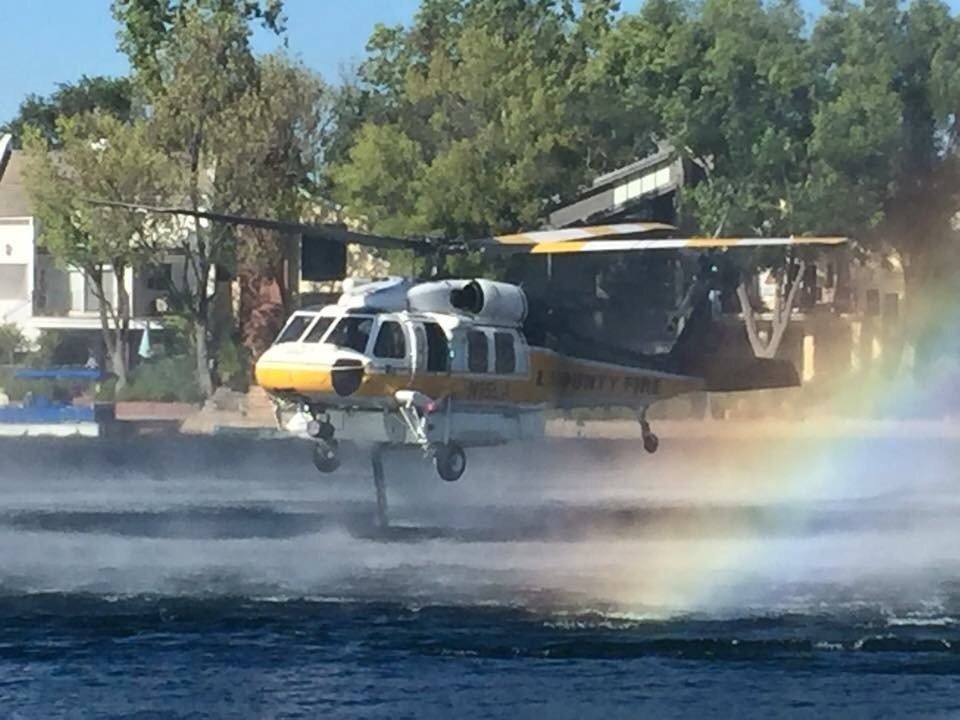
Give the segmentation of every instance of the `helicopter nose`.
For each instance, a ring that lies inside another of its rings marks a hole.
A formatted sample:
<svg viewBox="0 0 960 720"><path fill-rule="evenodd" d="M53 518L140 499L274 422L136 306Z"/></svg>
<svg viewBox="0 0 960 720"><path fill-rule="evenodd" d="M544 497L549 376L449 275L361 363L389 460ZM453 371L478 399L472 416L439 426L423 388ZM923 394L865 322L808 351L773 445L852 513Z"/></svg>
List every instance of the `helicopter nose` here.
<svg viewBox="0 0 960 720"><path fill-rule="evenodd" d="M336 360L331 368L331 380L334 391L341 397L348 397L357 391L361 386L364 376L364 368L361 360L341 358Z"/></svg>

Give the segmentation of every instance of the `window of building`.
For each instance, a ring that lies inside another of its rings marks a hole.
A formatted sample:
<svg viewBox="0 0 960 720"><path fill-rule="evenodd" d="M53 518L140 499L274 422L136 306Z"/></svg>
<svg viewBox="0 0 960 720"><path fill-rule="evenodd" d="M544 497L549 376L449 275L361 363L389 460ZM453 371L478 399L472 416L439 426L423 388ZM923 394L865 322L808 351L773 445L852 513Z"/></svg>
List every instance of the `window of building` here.
<svg viewBox="0 0 960 720"><path fill-rule="evenodd" d="M373 325L373 318L362 316L348 316L340 319L331 331L326 341L339 347L353 350L359 353L365 352Z"/></svg>
<svg viewBox="0 0 960 720"><path fill-rule="evenodd" d="M495 372L498 374L513 374L516 370L516 356L514 342L514 337L511 333L497 332L494 337L495 343Z"/></svg>
<svg viewBox="0 0 960 720"><path fill-rule="evenodd" d="M0 300L21 300L29 297L27 286L27 264L0 264Z"/></svg>
<svg viewBox="0 0 960 720"><path fill-rule="evenodd" d="M313 319L313 316L307 315L294 315L280 334L276 341L276 344L294 342L298 340Z"/></svg>
<svg viewBox="0 0 960 720"><path fill-rule="evenodd" d="M484 373L488 372L488 342L486 334L481 331L471 331L467 333L468 357L468 370L472 373Z"/></svg>
<svg viewBox="0 0 960 720"><path fill-rule="evenodd" d="M449 348L449 343L443 330L437 323L429 322L425 322L424 325L427 343L427 372L448 372L450 359Z"/></svg>
<svg viewBox="0 0 960 720"><path fill-rule="evenodd" d="M93 279L88 276L84 276L85 289L84 300L84 312L99 312L101 303L99 296L98 298L97 286ZM107 302L111 304L115 303L116 291L116 276L112 270L103 270L101 279L103 295Z"/></svg>
<svg viewBox="0 0 960 720"><path fill-rule="evenodd" d="M381 323L374 347L374 355L380 358L403 359L406 355L406 345L404 333L400 323L393 321L385 321Z"/></svg>
<svg viewBox="0 0 960 720"><path fill-rule="evenodd" d="M172 263L162 263L147 269L146 276L146 288L151 291L158 292L168 291L172 284Z"/></svg>
<svg viewBox="0 0 960 720"><path fill-rule="evenodd" d="M329 317L319 317L304 339L304 342L316 343L321 341L329 328L333 322L333 318Z"/></svg>

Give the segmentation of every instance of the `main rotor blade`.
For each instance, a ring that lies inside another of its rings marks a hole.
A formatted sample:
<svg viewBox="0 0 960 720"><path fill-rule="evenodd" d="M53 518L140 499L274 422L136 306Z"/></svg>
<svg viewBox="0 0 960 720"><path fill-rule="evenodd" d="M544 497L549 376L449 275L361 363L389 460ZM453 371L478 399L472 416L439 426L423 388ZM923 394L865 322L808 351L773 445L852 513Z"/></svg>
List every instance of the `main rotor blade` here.
<svg viewBox="0 0 960 720"><path fill-rule="evenodd" d="M418 240L368 234L350 230L343 225L328 223L313 224L237 215L173 207L154 206L124 202L90 199L88 203L99 206L158 214L187 216L232 225L238 225L277 231L302 233L345 244L357 244L372 247L392 249L424 249L426 244Z"/></svg>
<svg viewBox="0 0 960 720"><path fill-rule="evenodd" d="M676 230L674 226L662 223L650 222L646 223L628 223L577 227L501 235L470 241L466 244L481 247L494 247L503 246L523 248L549 242L554 243L574 242L580 240L593 240L627 235L636 236Z"/></svg>
<svg viewBox="0 0 960 720"><path fill-rule="evenodd" d="M679 249L700 249L750 247L817 245L841 245L849 240L845 237L791 237L770 238L675 238L653 239L606 239L587 241L572 241L568 240L541 242L530 245L518 245L496 248L493 252L504 252L508 254L568 254L606 252L634 252Z"/></svg>

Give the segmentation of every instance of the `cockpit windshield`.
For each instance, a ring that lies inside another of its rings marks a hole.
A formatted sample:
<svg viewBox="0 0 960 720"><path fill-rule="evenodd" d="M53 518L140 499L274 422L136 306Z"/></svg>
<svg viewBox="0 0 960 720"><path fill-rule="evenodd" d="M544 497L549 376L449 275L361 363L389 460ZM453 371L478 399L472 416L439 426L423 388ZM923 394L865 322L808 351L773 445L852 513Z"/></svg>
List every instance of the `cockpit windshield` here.
<svg viewBox="0 0 960 720"><path fill-rule="evenodd" d="M353 350L360 353L364 352L368 343L374 319L366 316L346 316L341 318L329 333L325 341L338 347Z"/></svg>
<svg viewBox="0 0 960 720"><path fill-rule="evenodd" d="M334 318L330 317L320 317L304 338L303 342L312 343L316 343L321 341L332 323Z"/></svg>
<svg viewBox="0 0 960 720"><path fill-rule="evenodd" d="M307 315L297 314L292 317L278 337L275 344L295 342L299 339L309 324L314 320L315 316L311 315Z"/></svg>

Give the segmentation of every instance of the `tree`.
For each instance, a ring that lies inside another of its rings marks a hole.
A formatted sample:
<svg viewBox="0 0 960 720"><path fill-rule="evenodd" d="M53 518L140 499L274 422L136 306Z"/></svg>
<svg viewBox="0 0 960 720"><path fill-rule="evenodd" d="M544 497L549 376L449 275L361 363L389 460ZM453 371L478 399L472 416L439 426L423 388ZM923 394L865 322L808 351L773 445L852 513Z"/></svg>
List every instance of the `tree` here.
<svg viewBox="0 0 960 720"><path fill-rule="evenodd" d="M118 36L121 50L126 53L138 77L138 82L152 93L161 92L164 80L164 54L169 48L171 39L179 28L196 12L206 16L234 17L245 23L258 20L268 29L279 34L284 28L283 0L113 0L112 9L114 17L121 26Z"/></svg>
<svg viewBox="0 0 960 720"><path fill-rule="evenodd" d="M917 349L918 369L923 368L944 329L938 321L945 298L951 297L960 269L960 242L953 222L960 203L960 23L945 4L934 0L915 0L903 8L891 0L876 0L860 6L837 0L818 23L812 41L820 82L810 144L811 170L805 197L809 222L823 225L828 219L842 231L853 234L867 248L883 252L895 251L903 261L906 283L908 328Z"/></svg>
<svg viewBox="0 0 960 720"><path fill-rule="evenodd" d="M13 135L15 146L20 148L24 129L28 126L36 128L47 142L55 147L62 143L57 128L57 120L62 117L68 118L95 110L111 115L124 122L130 121L135 114L132 97L132 87L128 78L88 77L83 75L77 83L59 83L57 90L48 97L31 94L21 103L17 116L0 127L0 134L9 133Z"/></svg>
<svg viewBox="0 0 960 720"><path fill-rule="evenodd" d="M152 108L149 124L154 138L174 167L162 194L195 210L268 215L296 219L305 198L301 195L315 174L322 121L323 85L311 73L279 56L258 61L249 47L250 26L243 11L247 5L199 2L179 7L177 19L156 51L157 62L145 76L138 75ZM183 275L170 279L168 291L173 311L186 319L192 330L198 386L205 396L212 394L211 342L230 329L217 326L213 313L218 290L217 278L236 271L238 260L237 231L224 225L190 221L180 225L180 232L158 231L148 237L153 253L176 253L184 258ZM247 235L246 270L275 273L280 248L276 238L254 233ZM154 69L162 82L150 90Z"/></svg>
<svg viewBox="0 0 960 720"><path fill-rule="evenodd" d="M129 125L99 111L71 117L61 117L55 126L61 145L55 152L41 130L27 126L24 139L28 163L25 180L41 230L39 241L61 265L82 270L98 301L102 334L120 387L126 384L130 354L131 301L125 280L128 269L141 269L147 262L145 241L146 225L142 215L117 213L89 205L90 198L132 202L155 203L166 160L149 141L147 123L141 119Z"/></svg>
<svg viewBox="0 0 960 720"><path fill-rule="evenodd" d="M27 342L25 337L19 327L15 324L0 324L0 364L14 364L16 355L27 347Z"/></svg>
<svg viewBox="0 0 960 720"><path fill-rule="evenodd" d="M638 14L624 17L606 37L600 53L594 58L592 75L610 79L628 108L646 118L656 135L699 171L701 182L684 187L680 208L681 224L686 232L711 235L802 234L794 198L807 180L809 169L807 138L811 134L815 84L801 10L792 0L765 5L757 0L707 0L694 6L677 0L649 0ZM779 284L770 340L762 342L755 322L753 304L744 282L737 288L749 341L758 355L768 357L775 355L789 320L800 277L791 271L795 259L776 252L740 253L736 260L745 278L764 268L773 268Z"/></svg>
<svg viewBox="0 0 960 720"><path fill-rule="evenodd" d="M368 44L369 57L359 68L360 83L344 98L339 117L347 117L354 129L348 152L340 135L335 167L330 171L335 197L351 211L367 219L373 230L394 233L439 233L452 237L538 225L553 202L572 196L589 174L585 158L602 156L586 127L598 118L600 107L591 119L585 111L585 61L607 27L616 3L593 0L582 4L578 15L571 4L544 0L424 0L411 28L378 26Z"/></svg>

